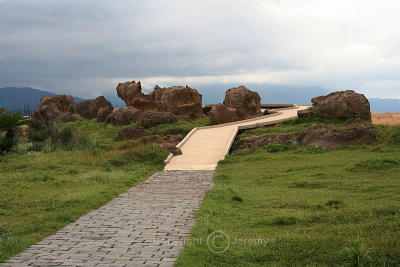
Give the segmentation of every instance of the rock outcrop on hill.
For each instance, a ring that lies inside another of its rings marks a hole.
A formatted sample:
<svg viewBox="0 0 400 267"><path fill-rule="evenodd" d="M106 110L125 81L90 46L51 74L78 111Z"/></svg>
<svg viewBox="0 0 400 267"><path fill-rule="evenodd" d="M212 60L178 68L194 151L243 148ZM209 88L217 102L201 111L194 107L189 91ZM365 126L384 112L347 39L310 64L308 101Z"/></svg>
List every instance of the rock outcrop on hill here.
<svg viewBox="0 0 400 267"><path fill-rule="evenodd" d="M10 112L2 108L0 108L0 114L5 113L10 113Z"/></svg>
<svg viewBox="0 0 400 267"><path fill-rule="evenodd" d="M133 81L127 81L129 82L119 83L117 87L117 93L120 98L125 102L126 106L130 106L142 111L147 111L156 109L154 102L153 95L151 94L145 95L142 91L142 89L140 81L137 82Z"/></svg>
<svg viewBox="0 0 400 267"><path fill-rule="evenodd" d="M115 126L119 126L128 125L132 123L137 122L140 117L142 114L142 112L134 108L130 107L126 108L128 109L123 109L123 108L115 110L108 115L105 120L105 125L111 124L111 125Z"/></svg>
<svg viewBox="0 0 400 267"><path fill-rule="evenodd" d="M128 127L129 128L125 128L119 131L117 138L117 141L128 140L132 140L137 139L142 137L151 135L151 132L145 129L140 128L136 128Z"/></svg>
<svg viewBox="0 0 400 267"><path fill-rule="evenodd" d="M110 115L113 111L113 109L109 106L105 106L107 107L103 107L99 109L97 113L97 117L96 117L98 122L105 122L106 119L108 115Z"/></svg>
<svg viewBox="0 0 400 267"><path fill-rule="evenodd" d="M329 94L325 96L320 96L312 99L314 110L314 115L325 118L332 118L343 119L358 118L364 120L371 120L370 104L366 97L362 94L358 94L352 90L347 90L345 91L339 91Z"/></svg>
<svg viewBox="0 0 400 267"><path fill-rule="evenodd" d="M69 113L62 113L56 117L54 121L58 123L65 123L72 122L76 121L76 119L72 114L68 112Z"/></svg>
<svg viewBox="0 0 400 267"><path fill-rule="evenodd" d="M205 116L202 109L202 95L198 91L187 86L174 86L166 88L161 88L157 85L152 93L154 98L154 102L156 106L158 111L163 112L169 112L175 115L183 115L187 116L191 118L200 118Z"/></svg>
<svg viewBox="0 0 400 267"><path fill-rule="evenodd" d="M174 86L166 88L162 88L157 85L153 91L147 95L142 92L141 82L130 81L132 82L119 83L117 87L117 95L125 102L127 106L130 106L142 111L150 111L169 112L175 115L184 115L188 117L195 118L205 117L202 110L202 97L195 88L193 89L187 86Z"/></svg>
<svg viewBox="0 0 400 267"><path fill-rule="evenodd" d="M228 107L223 104L215 104L211 109L211 111L209 111L209 115L211 122L212 125L227 123L237 121L236 110Z"/></svg>
<svg viewBox="0 0 400 267"><path fill-rule="evenodd" d="M171 153L175 156L183 154L182 153L182 152L180 148L176 147L176 145L169 143L165 143L163 144L159 144L159 147L163 150L167 152Z"/></svg>
<svg viewBox="0 0 400 267"><path fill-rule="evenodd" d="M61 117L61 115L67 112L69 108L69 106L73 104L74 100L72 96L63 94L62 95L50 96L46 96L41 99L40 103L40 107L32 113L32 120L38 122L46 123L54 121L55 119L59 117L58 123L63 121L61 120L72 120L69 115ZM68 116L70 119L65 118Z"/></svg>
<svg viewBox="0 0 400 267"><path fill-rule="evenodd" d="M144 112L140 117L138 121L138 126L141 128L149 128L154 127L160 124L168 124L177 122L177 118L171 113L167 112Z"/></svg>
<svg viewBox="0 0 400 267"><path fill-rule="evenodd" d="M69 108L70 105L74 103L74 98L70 95L60 94L62 95L50 96L46 96L41 99L40 103L40 107L47 105L53 104L60 112L67 112Z"/></svg>
<svg viewBox="0 0 400 267"><path fill-rule="evenodd" d="M248 89L244 86L240 86L236 88L232 88L226 91L225 99L223 103L229 108L235 109L236 115L238 120L242 120L256 117L261 115L261 106L260 97L257 92L254 92Z"/></svg>
<svg viewBox="0 0 400 267"><path fill-rule="evenodd" d="M338 128L333 130L329 129L324 126L316 124L309 127L306 131L304 135L302 133L299 137L300 143L305 146L320 145L330 148L339 148L358 140L363 142L368 143L376 141L376 134L374 130L370 126L363 123L357 122L349 122L344 125Z"/></svg>
<svg viewBox="0 0 400 267"><path fill-rule="evenodd" d="M33 112L31 117L33 122L34 121L44 123L46 123L54 121L57 117L63 113L64 112L62 112L56 108L58 107L53 103L49 103L51 104L42 105L36 110Z"/></svg>
<svg viewBox="0 0 400 267"><path fill-rule="evenodd" d="M104 96L100 96L93 100L85 100L81 102L74 103L70 105L68 111L74 114L78 114L84 118L87 119L92 119L97 118L97 113L99 112L100 108L106 107L113 108L111 103L104 98Z"/></svg>
<svg viewBox="0 0 400 267"><path fill-rule="evenodd" d="M304 146L323 146L334 149L343 147L354 142L368 143L375 142L377 139L376 133L372 127L362 122L350 121L349 122L336 129L329 129L324 126L319 124L315 124L306 129L305 131L273 136L250 136L243 138L238 141L239 146L243 149L254 147L262 147L271 143L276 143L284 145L295 144L300 144Z"/></svg>

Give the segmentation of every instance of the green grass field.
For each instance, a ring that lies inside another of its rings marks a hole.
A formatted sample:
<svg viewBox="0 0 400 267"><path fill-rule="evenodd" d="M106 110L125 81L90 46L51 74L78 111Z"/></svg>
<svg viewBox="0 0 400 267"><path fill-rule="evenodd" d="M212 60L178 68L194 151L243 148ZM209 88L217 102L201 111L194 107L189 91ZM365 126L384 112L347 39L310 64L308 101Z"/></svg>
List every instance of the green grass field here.
<svg viewBox="0 0 400 267"><path fill-rule="evenodd" d="M176 266L263 266L278 265L291 266L295 265L394 266L400 265L400 155L399 128L383 127L376 127L380 141L374 145L352 145L339 150L315 149L296 147L289 150L270 154L267 148L252 149L248 151L229 155L219 165L215 173L215 187L208 192L197 214L197 222L186 245L177 262ZM275 134L298 131L312 124L312 120L297 120L283 123L279 127L262 128L243 132L239 137L257 134ZM226 235L221 235L207 246L207 237L212 238L215 231L222 231ZM342 122L320 121L326 125L337 126ZM216 253L210 251L209 246L218 252L228 249L224 252Z"/></svg>
<svg viewBox="0 0 400 267"><path fill-rule="evenodd" d="M145 180L155 172L163 168L163 161L168 154L162 151L154 144L140 145L141 141L136 141L139 145L135 145L127 149L119 149L128 142L115 142L119 130L128 126L120 127L106 126L93 120L84 120L80 119L75 122L66 124L60 127L73 127L79 133L81 140L77 146L73 145L64 146L51 144L49 140L42 142L40 150L36 152L28 152L33 145L26 140L21 140L17 148L6 156L0 156L0 263L14 255L92 210L97 208L137 184ZM180 117L177 123L169 125L160 125L149 130L154 133L154 141L159 136L166 134L185 134L195 127L209 124L208 118L191 121L187 121Z"/></svg>

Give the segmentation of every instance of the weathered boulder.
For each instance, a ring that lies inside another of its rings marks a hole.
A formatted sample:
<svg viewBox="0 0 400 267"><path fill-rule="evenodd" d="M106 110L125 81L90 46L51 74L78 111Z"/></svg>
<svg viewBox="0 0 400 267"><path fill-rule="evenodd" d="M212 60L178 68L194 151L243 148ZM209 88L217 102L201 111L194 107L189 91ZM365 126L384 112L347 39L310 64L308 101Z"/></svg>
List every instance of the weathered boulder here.
<svg viewBox="0 0 400 267"><path fill-rule="evenodd" d="M176 147L174 144L166 143L164 144L160 144L159 147L163 150L167 152L171 153L175 156L183 154L182 153L181 149Z"/></svg>
<svg viewBox="0 0 400 267"><path fill-rule="evenodd" d="M314 112L315 115L325 118L333 118L342 119L359 118L363 120L371 120L370 104L367 98L363 94L359 94L350 89L345 91L340 91L334 92L325 96L320 96L312 99L313 106L315 107Z"/></svg>
<svg viewBox="0 0 400 267"><path fill-rule="evenodd" d="M257 93L252 91L248 89L244 86L241 86L236 88L232 88L226 91L225 99L223 103L228 107L236 110L236 115L238 120L242 120L256 117L261 115L261 108L260 97Z"/></svg>
<svg viewBox="0 0 400 267"><path fill-rule="evenodd" d="M113 108L111 103L104 98L104 96L100 96L93 100L85 100L81 102L74 103L70 106L68 111L74 114L78 114L84 118L87 119L93 119L97 117L97 114L100 109L100 108L105 107Z"/></svg>
<svg viewBox="0 0 400 267"><path fill-rule="evenodd" d="M314 116L314 111L311 109L307 109L303 110L299 110L297 111L297 115L299 118L303 118L310 117Z"/></svg>
<svg viewBox="0 0 400 267"><path fill-rule="evenodd" d="M151 135L151 132L145 129L129 127L130 128L125 128L119 131L117 138L117 141L138 139L142 137Z"/></svg>
<svg viewBox="0 0 400 267"><path fill-rule="evenodd" d="M70 95L60 94L62 95L50 96L45 96L41 99L40 104L40 106L48 105L50 104L54 104L57 109L61 112L67 112L69 108L70 105L74 103L74 100L72 96Z"/></svg>
<svg viewBox="0 0 400 267"><path fill-rule="evenodd" d="M0 108L0 114L4 113L8 113L9 115L10 112L2 108Z"/></svg>
<svg viewBox="0 0 400 267"><path fill-rule="evenodd" d="M141 82L129 81L123 83L119 83L117 87L117 93L120 98L125 102L126 106L130 106L142 111L156 110L152 94L145 95L142 91Z"/></svg>
<svg viewBox="0 0 400 267"><path fill-rule="evenodd" d="M228 107L223 104L217 104L215 105L214 105L209 113L210 120L212 125L227 123L232 122L237 120L236 112L235 109L231 108Z"/></svg>
<svg viewBox="0 0 400 267"><path fill-rule="evenodd" d="M168 112L146 112L141 115L141 116L138 121L138 124L140 128L149 128L154 127L160 124L168 124L173 123L177 121L176 117L172 114Z"/></svg>
<svg viewBox="0 0 400 267"><path fill-rule="evenodd" d="M187 86L174 86L166 88L162 88L157 85L151 93L145 95L142 91L141 82L130 81L122 83L119 83L117 87L117 95L125 102L127 106L130 106L142 111L150 111L169 112L175 115L184 115L191 118L199 118L205 116L202 110L202 97L196 89L193 89Z"/></svg>
<svg viewBox="0 0 400 267"><path fill-rule="evenodd" d="M58 123L65 123L72 122L76 121L76 118L70 113L62 113L56 117L54 121Z"/></svg>
<svg viewBox="0 0 400 267"><path fill-rule="evenodd" d="M205 116L202 109L202 95L198 91L187 86L186 87L180 86L174 86L166 88L162 88L157 85L152 93L154 98L154 102L157 107L158 111L163 112L169 112L175 115L184 115L188 116L192 118L199 118Z"/></svg>
<svg viewBox="0 0 400 267"><path fill-rule="evenodd" d="M202 109L203 113L207 116L209 116L209 112L210 112L213 106L215 106L215 104L208 104L202 107Z"/></svg>
<svg viewBox="0 0 400 267"><path fill-rule="evenodd" d="M130 107L126 108L128 109L118 109L114 111L107 116L105 120L105 125L111 124L111 125L115 126L119 126L128 125L132 123L137 122L140 117L142 114L142 112L134 108Z"/></svg>
<svg viewBox="0 0 400 267"><path fill-rule="evenodd" d="M55 120L58 116L62 114L62 112L58 110L55 104L47 104L49 105L45 105L41 106L36 110L32 113L32 121L35 121L45 123L51 122Z"/></svg>
<svg viewBox="0 0 400 267"><path fill-rule="evenodd" d="M111 107L108 106L100 108L98 112L97 113L97 117L96 117L98 122L105 122L106 119L108 115L110 115L113 111L113 109Z"/></svg>
<svg viewBox="0 0 400 267"><path fill-rule="evenodd" d="M360 122L350 122L342 126L337 129L332 130L318 124L313 125L308 128L305 133L299 135L299 139L301 144L306 146L319 145L331 148L338 148L356 141L360 141L364 143L368 143L375 142L377 138L374 129L368 125Z"/></svg>

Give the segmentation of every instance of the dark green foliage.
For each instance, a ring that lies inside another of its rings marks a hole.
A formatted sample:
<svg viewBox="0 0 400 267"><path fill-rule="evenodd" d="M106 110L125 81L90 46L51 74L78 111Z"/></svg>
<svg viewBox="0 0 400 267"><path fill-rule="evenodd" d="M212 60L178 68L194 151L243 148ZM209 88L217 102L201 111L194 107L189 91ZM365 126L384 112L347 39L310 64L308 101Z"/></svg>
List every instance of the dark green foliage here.
<svg viewBox="0 0 400 267"><path fill-rule="evenodd" d="M167 156L169 154L166 152L161 150L159 146L156 144L152 144L144 147L139 147L138 149L127 151L122 157L123 159L129 162L135 161L137 162L151 164L162 164Z"/></svg>
<svg viewBox="0 0 400 267"><path fill-rule="evenodd" d="M53 137L57 133L57 129L55 127L53 123L49 122L47 123L39 121L33 121L30 125L28 131L28 138L33 142L42 142L49 138Z"/></svg>
<svg viewBox="0 0 400 267"><path fill-rule="evenodd" d="M389 138L387 142L388 145L393 146L400 146L400 126L397 126L392 129L392 131L391 136Z"/></svg>
<svg viewBox="0 0 400 267"><path fill-rule="evenodd" d="M324 153L329 151L329 149L327 147L319 145L314 145L312 146L307 150L311 153L316 153L316 154L320 153Z"/></svg>
<svg viewBox="0 0 400 267"><path fill-rule="evenodd" d="M352 169L354 171L380 171L389 169L400 165L400 158L391 158L385 157L387 158L379 158L371 159L357 163Z"/></svg>
<svg viewBox="0 0 400 267"><path fill-rule="evenodd" d="M13 114L3 113L1 114L0 115L0 133L5 131L5 136L0 141L0 152L1 152L5 151L6 153L10 151L12 149L16 142L15 137L15 131L16 127L28 124L29 122L22 116L18 114Z"/></svg>
<svg viewBox="0 0 400 267"><path fill-rule="evenodd" d="M266 150L271 153L282 152L282 151L286 151L290 149L288 146L276 143L269 143L269 144L265 146Z"/></svg>

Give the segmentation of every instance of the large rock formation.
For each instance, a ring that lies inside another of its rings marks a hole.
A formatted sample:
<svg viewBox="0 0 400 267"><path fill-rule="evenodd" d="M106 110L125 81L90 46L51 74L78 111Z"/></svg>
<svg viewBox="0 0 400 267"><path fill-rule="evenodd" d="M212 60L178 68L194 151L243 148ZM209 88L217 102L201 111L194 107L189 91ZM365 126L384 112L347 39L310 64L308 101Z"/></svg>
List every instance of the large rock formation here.
<svg viewBox="0 0 400 267"><path fill-rule="evenodd" d="M202 109L202 95L198 91L187 86L186 87L180 86L174 86L166 88L161 88L157 85L152 93L156 107L157 107L158 111L165 112L169 112L175 115L184 115L188 116L192 118L199 118L205 116Z"/></svg>
<svg viewBox="0 0 400 267"><path fill-rule="evenodd" d="M176 117L172 114L167 112L146 112L141 115L141 116L138 121L138 126L141 128L149 128L154 127L160 124L168 124L173 123L177 121Z"/></svg>
<svg viewBox="0 0 400 267"><path fill-rule="evenodd" d="M353 118L359 118L363 120L371 120L370 106L369 102L365 96L357 93L352 90L348 90L344 91L340 91L329 94L325 96L321 96L311 99L314 107L314 114L321 117L326 118L348 119Z"/></svg>
<svg viewBox="0 0 400 267"><path fill-rule="evenodd" d="M104 98L104 96L100 96L93 100L83 100L85 101L75 103L71 105L70 106L68 111L75 114L79 114L81 116L86 119L93 119L97 117L97 114L100 109L101 108L106 107L113 108L111 103Z"/></svg>
<svg viewBox="0 0 400 267"><path fill-rule="evenodd" d="M117 87L117 93L120 98L125 102L126 106L130 106L142 111L154 110L156 109L153 98L152 94L146 95L142 92L141 82L129 81L123 83L119 83Z"/></svg>
<svg viewBox="0 0 400 267"><path fill-rule="evenodd" d="M50 96L46 96L41 99L40 103L40 107L32 113L32 120L37 122L46 123L54 121L58 117L64 113L66 113L71 105L74 103L74 98L70 95L61 94L63 95ZM58 122L62 122L63 120L73 120L69 115L69 119L64 116L59 118Z"/></svg>
<svg viewBox="0 0 400 267"><path fill-rule="evenodd" d="M236 110L232 108L230 108L222 104L217 104L212 107L210 112L209 113L210 120L212 125L227 123L237 121Z"/></svg>
<svg viewBox="0 0 400 267"><path fill-rule="evenodd" d="M132 123L137 122L140 117L142 114L142 112L134 108L130 107L126 108L128 109L118 109L114 111L107 116L105 120L105 125L111 124L111 125L115 126L119 126L128 125Z"/></svg>
<svg viewBox="0 0 400 267"><path fill-rule="evenodd" d="M54 121L57 117L63 113L64 112L59 111L56 106L56 105L52 103L47 105L42 105L36 110L32 113L32 121L40 122L42 123L46 123Z"/></svg>
<svg viewBox="0 0 400 267"><path fill-rule="evenodd" d="M241 86L236 88L232 88L226 91L224 102L223 102L227 107L235 109L238 120L242 120L256 117L261 115L261 108L260 97L257 93L252 91L248 89L244 86Z"/></svg>
<svg viewBox="0 0 400 267"><path fill-rule="evenodd" d="M127 106L130 106L142 111L150 111L169 112L175 115L185 115L189 117L196 118L203 117L204 115L202 111L202 97L197 90L189 87L178 86L174 86L166 88L162 88L158 86L155 87L154 91L146 95L142 91L141 82L130 81L132 82L119 83L117 87L117 95L123 100Z"/></svg>
<svg viewBox="0 0 400 267"><path fill-rule="evenodd" d="M74 100L72 96L71 95L67 95L63 94L62 95L50 96L46 96L42 98L40 102L40 106L46 106L44 105L54 104L57 109L61 112L67 112L69 108L70 105L74 103Z"/></svg>

